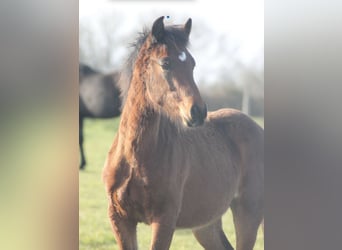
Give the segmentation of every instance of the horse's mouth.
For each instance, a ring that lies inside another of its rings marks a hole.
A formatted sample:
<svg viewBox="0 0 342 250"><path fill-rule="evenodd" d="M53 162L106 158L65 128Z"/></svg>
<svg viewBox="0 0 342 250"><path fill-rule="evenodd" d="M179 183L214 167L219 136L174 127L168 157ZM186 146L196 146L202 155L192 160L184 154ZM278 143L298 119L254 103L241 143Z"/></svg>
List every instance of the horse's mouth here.
<svg viewBox="0 0 342 250"><path fill-rule="evenodd" d="M204 119L200 119L194 120L195 119L190 119L186 121L186 125L189 127L195 127L202 126L204 123Z"/></svg>

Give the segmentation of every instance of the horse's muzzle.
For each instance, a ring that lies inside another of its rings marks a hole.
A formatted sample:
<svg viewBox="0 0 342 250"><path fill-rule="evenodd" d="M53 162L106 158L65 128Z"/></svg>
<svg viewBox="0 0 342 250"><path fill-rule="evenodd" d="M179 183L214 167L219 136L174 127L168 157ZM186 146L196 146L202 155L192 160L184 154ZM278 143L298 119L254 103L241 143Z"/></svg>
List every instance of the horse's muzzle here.
<svg viewBox="0 0 342 250"><path fill-rule="evenodd" d="M207 114L207 105L204 105L204 109L203 107L202 109L197 105L196 104L192 106L190 111L191 117L191 119L187 121L187 125L190 127L195 127L203 125L205 118L206 120Z"/></svg>

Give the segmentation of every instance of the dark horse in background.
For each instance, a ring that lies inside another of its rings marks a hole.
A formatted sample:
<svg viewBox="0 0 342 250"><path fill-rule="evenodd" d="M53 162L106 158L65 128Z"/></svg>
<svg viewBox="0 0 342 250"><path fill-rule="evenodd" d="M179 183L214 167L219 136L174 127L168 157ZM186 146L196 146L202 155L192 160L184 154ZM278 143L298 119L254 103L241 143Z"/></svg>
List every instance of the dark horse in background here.
<svg viewBox="0 0 342 250"><path fill-rule="evenodd" d="M79 64L79 142L81 158L80 169L84 169L86 162L83 146L84 137L83 134L83 130L84 118L112 118L120 115L121 104L120 95L120 91L117 85L119 74L115 72L108 74L103 74L84 64Z"/></svg>
<svg viewBox="0 0 342 250"><path fill-rule="evenodd" d="M151 225L152 231L150 250L165 250L169 249L175 229L180 228L190 228L198 241L205 250L234 250L223 231L221 218L229 207L232 211L237 239L236 250L252 250L255 243L258 229L263 219L264 158L263 137L263 129L254 122L251 118L237 110L231 109L223 109L213 112L208 112L193 78L194 60L187 47L192 22L190 18L184 25L164 27L163 17L159 17L154 23L151 30L141 34L135 45L135 49L128 61L119 83L123 90L124 103L119 128L107 158L103 172L103 177L108 197L108 215L120 250L138 250L136 226L140 222Z"/></svg>

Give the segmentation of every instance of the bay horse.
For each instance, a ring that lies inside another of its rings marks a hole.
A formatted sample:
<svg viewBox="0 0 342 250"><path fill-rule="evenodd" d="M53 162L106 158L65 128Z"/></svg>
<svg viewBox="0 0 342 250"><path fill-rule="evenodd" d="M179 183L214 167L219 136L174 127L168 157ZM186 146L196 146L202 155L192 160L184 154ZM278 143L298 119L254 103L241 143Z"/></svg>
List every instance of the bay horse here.
<svg viewBox="0 0 342 250"><path fill-rule="evenodd" d="M119 249L130 250L138 249L136 230L137 224L141 222L151 225L152 231L150 250L169 250L175 228L190 228L198 242L207 250L234 249L223 232L221 218L230 206L232 210L237 240L236 250L253 250L258 228L263 219L263 166L264 162L263 141L263 130L250 118L237 110L229 109L222 109L215 112L208 112L193 78L193 70L195 66L195 60L189 52L187 46L192 23L191 18L183 25L164 26L163 16L153 22L151 31L144 31L136 42L134 51L130 57L120 83L123 87L124 104L118 131L107 157L103 172L103 178L108 198L108 214Z"/></svg>
<svg viewBox="0 0 342 250"><path fill-rule="evenodd" d="M84 139L83 130L84 118L112 118L120 115L121 111L120 89L117 84L119 76L117 72L106 74L100 73L89 66L81 63L79 66L79 142L81 159L80 164L80 169L84 169L86 164L86 160L83 147Z"/></svg>

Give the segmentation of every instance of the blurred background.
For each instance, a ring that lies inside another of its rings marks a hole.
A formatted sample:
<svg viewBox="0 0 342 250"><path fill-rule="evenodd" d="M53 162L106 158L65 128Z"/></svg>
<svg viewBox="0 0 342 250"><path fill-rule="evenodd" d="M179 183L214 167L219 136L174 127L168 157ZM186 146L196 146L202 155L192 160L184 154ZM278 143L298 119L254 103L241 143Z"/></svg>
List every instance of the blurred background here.
<svg viewBox="0 0 342 250"><path fill-rule="evenodd" d="M165 23L172 24L183 24L190 16L193 20L193 24L190 39L190 51L197 62L194 74L202 95L208 104L209 111L224 107L230 107L239 109L253 116L263 116L264 112L264 4L262 0L250 1L227 1L223 2L215 0L207 1L203 0L191 1L101 1L80 0L79 5L79 61L84 63L101 72L106 73L120 70L130 50L130 45L135 39L137 32L142 31L143 27L150 28L154 20L160 16L170 16Z"/></svg>

